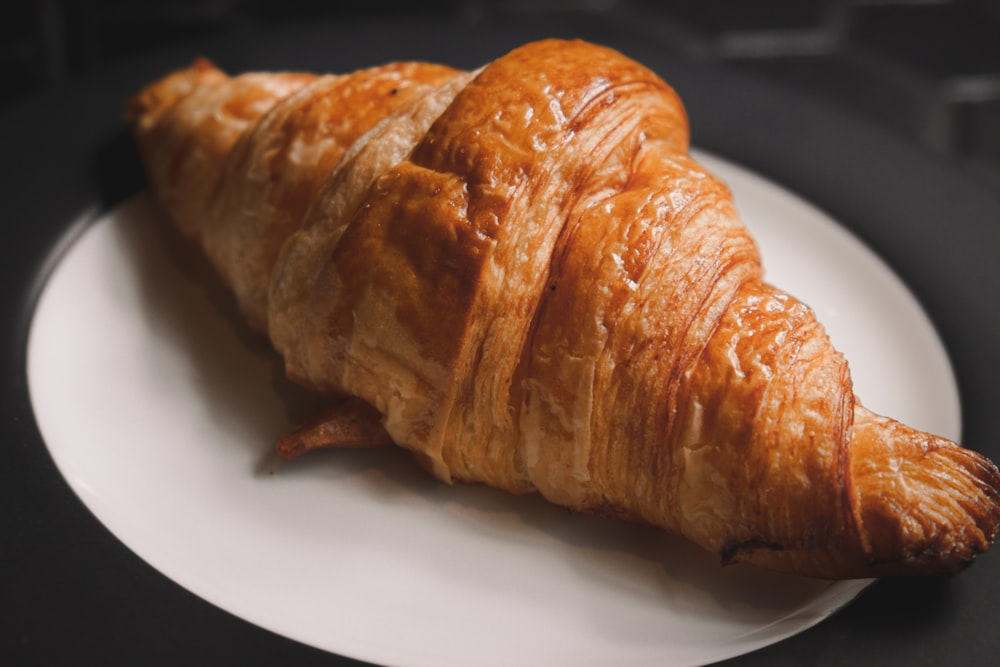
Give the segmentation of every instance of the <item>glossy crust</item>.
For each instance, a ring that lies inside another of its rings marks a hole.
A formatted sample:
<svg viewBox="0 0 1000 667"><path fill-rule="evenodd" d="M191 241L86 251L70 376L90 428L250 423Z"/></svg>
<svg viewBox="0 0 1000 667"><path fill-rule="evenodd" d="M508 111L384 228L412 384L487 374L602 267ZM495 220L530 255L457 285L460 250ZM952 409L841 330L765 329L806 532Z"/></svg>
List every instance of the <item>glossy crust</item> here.
<svg viewBox="0 0 1000 667"><path fill-rule="evenodd" d="M525 45L471 74L420 63L397 63L340 77L291 74L225 76L204 62L155 82L126 107L154 192L184 233L196 240L234 291L250 322L268 333L293 379L321 393L354 398L282 442L288 456L322 445L378 445L386 434L442 480L480 482L518 493L535 491L566 507L650 523L684 535L728 561L829 578L955 572L989 547L1000 523L1000 474L992 463L970 450L872 414L855 401L847 364L804 304L762 281L757 248L739 220L726 187L689 157L686 114L675 92L654 73L616 52L586 43L550 40Z"/></svg>

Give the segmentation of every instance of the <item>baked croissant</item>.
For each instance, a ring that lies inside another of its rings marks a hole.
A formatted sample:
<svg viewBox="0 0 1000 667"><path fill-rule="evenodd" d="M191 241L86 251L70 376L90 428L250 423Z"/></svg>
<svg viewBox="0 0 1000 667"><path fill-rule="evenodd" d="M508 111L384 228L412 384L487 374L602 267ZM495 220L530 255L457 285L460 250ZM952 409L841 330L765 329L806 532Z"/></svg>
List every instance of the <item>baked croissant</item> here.
<svg viewBox="0 0 1000 667"><path fill-rule="evenodd" d="M730 563L741 562L823 578L952 573L989 548L1000 521L1000 473L988 459L970 450L869 412L855 398L848 369L807 306L763 281L757 248L736 214L727 188L689 156L687 115L676 93L653 72L612 50L578 41L547 40L523 46L472 73L424 63L396 63L339 76L252 73L230 78L204 60L151 84L127 103L126 113L155 196L175 223L210 258L252 325L269 336L293 381L337 399L329 410L279 443L286 458L319 446L402 445L440 480L480 482L516 493L535 491L565 507L650 524L681 534Z"/></svg>

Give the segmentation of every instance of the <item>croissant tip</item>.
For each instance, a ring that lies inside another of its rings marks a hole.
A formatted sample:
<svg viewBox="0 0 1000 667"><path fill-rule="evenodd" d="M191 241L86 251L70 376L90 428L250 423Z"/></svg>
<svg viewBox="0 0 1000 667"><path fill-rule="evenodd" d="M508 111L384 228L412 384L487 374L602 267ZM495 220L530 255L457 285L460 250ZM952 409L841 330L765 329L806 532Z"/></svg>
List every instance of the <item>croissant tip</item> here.
<svg viewBox="0 0 1000 667"><path fill-rule="evenodd" d="M1000 469L985 456L948 440L918 432L891 420L866 416L855 424L856 446L885 461L878 466L858 461L852 466L858 491L858 526L871 568L892 573L897 568L901 574L953 574L965 569L990 548L1000 531Z"/></svg>
<svg viewBox="0 0 1000 667"><path fill-rule="evenodd" d="M302 455L308 449L300 437L296 437L296 433L291 433L283 436L277 441L275 450L281 459L285 461L291 461Z"/></svg>
<svg viewBox="0 0 1000 667"><path fill-rule="evenodd" d="M189 66L174 71L162 77L157 81L144 87L141 91L127 99L124 106L123 115L126 124L133 129L144 129L147 125L151 125L160 114L179 100L192 92L204 77L225 76L209 58L199 57L193 60Z"/></svg>
<svg viewBox="0 0 1000 667"><path fill-rule="evenodd" d="M189 68L196 71L204 71L217 69L215 63L210 59L201 55L193 60Z"/></svg>
<svg viewBox="0 0 1000 667"><path fill-rule="evenodd" d="M381 414L373 407L357 398L349 398L333 405L299 428L279 439L276 448L279 455L286 461L295 459L308 451L325 448L355 449L380 447L392 444L392 440L383 428Z"/></svg>

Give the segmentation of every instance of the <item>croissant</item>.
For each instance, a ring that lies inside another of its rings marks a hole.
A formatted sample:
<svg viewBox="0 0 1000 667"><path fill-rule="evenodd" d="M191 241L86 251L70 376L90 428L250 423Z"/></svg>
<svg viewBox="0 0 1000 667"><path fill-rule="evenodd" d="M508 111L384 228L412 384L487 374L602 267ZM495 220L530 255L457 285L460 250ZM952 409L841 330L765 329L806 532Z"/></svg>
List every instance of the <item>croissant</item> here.
<svg viewBox="0 0 1000 667"><path fill-rule="evenodd" d="M658 75L616 51L581 41L547 40L524 45L472 73L418 62L393 63L344 75L252 73L229 77L204 59L152 83L127 102L126 115L155 197L179 230L207 255L253 327L268 335L292 380L329 397L331 408L278 443L286 459L320 446L400 445L441 481L483 483L515 493L535 492L567 508L663 527L719 555L722 560L824 578L953 573L990 547L1000 522L1000 473L987 457L870 412L854 396L848 367L807 305L763 281L758 249L738 217L727 187L690 157L687 115L678 95Z"/></svg>

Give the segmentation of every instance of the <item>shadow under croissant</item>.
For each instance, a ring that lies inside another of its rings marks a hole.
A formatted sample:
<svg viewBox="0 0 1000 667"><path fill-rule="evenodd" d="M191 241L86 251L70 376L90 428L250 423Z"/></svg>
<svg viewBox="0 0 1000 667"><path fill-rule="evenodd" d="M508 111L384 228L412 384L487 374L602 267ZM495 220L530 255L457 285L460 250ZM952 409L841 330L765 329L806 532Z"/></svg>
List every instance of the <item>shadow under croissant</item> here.
<svg viewBox="0 0 1000 667"><path fill-rule="evenodd" d="M800 609L830 583L791 575L764 571L746 565L722 566L718 559L688 541L653 527L626 523L621 520L577 513L550 503L536 493L517 496L479 484L444 485L422 472L409 454L393 445L380 426L378 413L361 402L347 398L281 441L278 448L287 447L281 454L291 467L328 466L334 477L364 479L366 491L390 503L411 503L418 499L432 502L436 511L446 513L456 522L456 532L473 531L506 542L526 539L526 534L551 543L541 549L558 551L566 566L576 568L585 579L656 602L683 606L685 613L698 615L701 598L710 596L714 608L743 608L759 615L764 624L776 610ZM623 621L623 631L634 621Z"/></svg>
<svg viewBox="0 0 1000 667"><path fill-rule="evenodd" d="M247 325L234 300L204 256L175 230L147 192L142 192L123 206L129 218L120 228L118 240L124 247L123 256L131 259L144 299L157 324L156 333L188 353L191 372L197 374L211 399L218 419L233 423L247 436L245 440L259 456L257 472L268 472L274 467L274 442L289 429L288 424L301 423L322 409L328 401L287 380L280 358L274 352L266 338ZM258 388L279 398L286 411L286 420L280 425L274 424L271 416L259 414L248 400L247 371L241 368L239 360L227 355L225 348L234 342L245 352L269 366L270 385Z"/></svg>
<svg viewBox="0 0 1000 667"><path fill-rule="evenodd" d="M774 611L799 608L829 586L830 582L762 570L748 565L722 566L716 557L686 540L656 528L575 512L550 503L537 494L514 495L479 484L444 485L423 471L406 451L393 446L375 449L321 449L283 464L279 474L321 476L331 483L358 481L364 493L391 507L429 506L452 526L456 535L473 533L499 543L528 542L547 558L559 558L563 567L572 569L589 582L637 597L696 615L721 607L736 610L749 622L772 618ZM629 618L629 610L622 608L620 632L629 633L629 624L642 621ZM469 563L464 574L471 575L477 566ZM518 574L510 573L512 585L517 586Z"/></svg>

